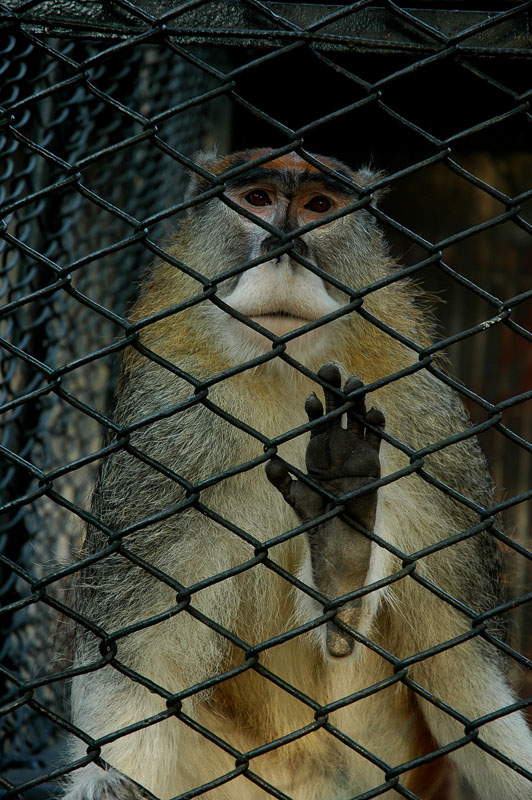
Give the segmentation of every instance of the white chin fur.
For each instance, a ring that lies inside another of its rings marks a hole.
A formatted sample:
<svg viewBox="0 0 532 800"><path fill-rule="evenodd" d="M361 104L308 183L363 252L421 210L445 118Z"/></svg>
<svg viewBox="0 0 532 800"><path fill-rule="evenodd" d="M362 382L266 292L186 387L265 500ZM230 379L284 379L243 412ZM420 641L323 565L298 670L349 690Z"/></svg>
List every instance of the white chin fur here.
<svg viewBox="0 0 532 800"><path fill-rule="evenodd" d="M281 336L291 332L307 324L309 320L295 316L283 315L272 315L264 314L251 317L252 321L259 324L276 335Z"/></svg>
<svg viewBox="0 0 532 800"><path fill-rule="evenodd" d="M240 346L251 357L263 354L271 350L274 345L272 340L246 325L235 320L230 321L228 333L232 337L234 346ZM301 358L314 352L324 346L327 335L327 326L322 326L306 333L303 333L286 343L286 352L293 357ZM278 336L282 336L307 324L308 320L291 317L278 317L261 315L250 319Z"/></svg>
<svg viewBox="0 0 532 800"><path fill-rule="evenodd" d="M329 295L321 278L302 267L295 266L287 259L267 262L242 274L236 286L230 294L224 298L225 302L277 336L283 336L338 309L341 305ZM233 318L228 316L223 328L231 350L241 358L251 358L269 352L273 345L272 340ZM333 322L306 333L302 333L286 344L286 351L290 355L299 359L315 353L324 347Z"/></svg>

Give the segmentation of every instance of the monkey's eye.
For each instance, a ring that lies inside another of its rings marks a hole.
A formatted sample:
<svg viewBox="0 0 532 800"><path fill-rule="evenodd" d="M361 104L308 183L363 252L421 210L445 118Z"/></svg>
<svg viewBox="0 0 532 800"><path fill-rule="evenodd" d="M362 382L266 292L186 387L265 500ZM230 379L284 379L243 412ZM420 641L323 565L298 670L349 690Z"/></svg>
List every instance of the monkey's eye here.
<svg viewBox="0 0 532 800"><path fill-rule="evenodd" d="M271 199L266 191L257 189L249 193L245 198L251 205L258 206L264 206L271 205Z"/></svg>
<svg viewBox="0 0 532 800"><path fill-rule="evenodd" d="M315 195L305 206L305 208L316 213L322 214L327 212L331 208L331 204L330 200L326 197L322 195Z"/></svg>

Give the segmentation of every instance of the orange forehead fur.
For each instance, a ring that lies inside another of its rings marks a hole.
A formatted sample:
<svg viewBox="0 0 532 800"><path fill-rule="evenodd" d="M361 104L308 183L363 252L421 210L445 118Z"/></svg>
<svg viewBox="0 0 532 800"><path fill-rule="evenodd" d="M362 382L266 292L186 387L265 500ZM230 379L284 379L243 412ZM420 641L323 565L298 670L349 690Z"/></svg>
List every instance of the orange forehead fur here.
<svg viewBox="0 0 532 800"><path fill-rule="evenodd" d="M293 151L256 166L260 168L294 172L306 172L319 174L319 169L294 152ZM218 175L241 163L249 162L273 152L270 148L255 148L234 153L219 160L214 164L208 164L209 171ZM337 170L349 175L353 175L352 171L341 162L331 157L314 154L312 155L330 169Z"/></svg>

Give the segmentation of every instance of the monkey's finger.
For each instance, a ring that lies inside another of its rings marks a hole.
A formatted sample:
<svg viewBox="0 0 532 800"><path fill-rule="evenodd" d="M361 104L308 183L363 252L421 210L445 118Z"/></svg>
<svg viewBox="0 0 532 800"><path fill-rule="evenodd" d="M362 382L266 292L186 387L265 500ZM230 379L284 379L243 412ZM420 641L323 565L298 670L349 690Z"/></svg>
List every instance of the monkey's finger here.
<svg viewBox="0 0 532 800"><path fill-rule="evenodd" d="M347 414L347 429L362 437L364 433L364 426L362 422L356 418L355 414L363 418L365 415L365 395L361 394L352 400L352 405ZM345 394L348 394L364 386L363 382L355 376L351 376L347 381L344 387Z"/></svg>
<svg viewBox="0 0 532 800"><path fill-rule="evenodd" d="M265 471L268 479L281 493L287 502L291 503L291 485L293 482L285 465L278 458L272 458L266 465Z"/></svg>
<svg viewBox="0 0 532 800"><path fill-rule="evenodd" d="M321 402L313 391L307 398L305 402L305 410L307 414L310 422L316 419L323 415L323 406Z"/></svg>
<svg viewBox="0 0 532 800"><path fill-rule="evenodd" d="M383 413L374 407L372 407L365 417L367 423L383 431L385 427L385 418ZM382 439L382 437L380 433L373 431L368 428L366 430L366 440L376 451L378 453Z"/></svg>
<svg viewBox="0 0 532 800"><path fill-rule="evenodd" d="M341 385L341 375L337 366L333 362L328 362L319 369L318 373L318 377L322 380L339 389ZM328 413L335 410L337 408L342 404L342 399L325 387L323 388L325 399L325 412ZM340 417L339 416L336 421L340 426Z"/></svg>
<svg viewBox="0 0 532 800"><path fill-rule="evenodd" d="M323 406L321 402L313 391L307 398L305 402L305 408L309 421L311 422L320 418L323 414ZM317 425L310 431L311 438L317 435L323 431L323 425Z"/></svg>

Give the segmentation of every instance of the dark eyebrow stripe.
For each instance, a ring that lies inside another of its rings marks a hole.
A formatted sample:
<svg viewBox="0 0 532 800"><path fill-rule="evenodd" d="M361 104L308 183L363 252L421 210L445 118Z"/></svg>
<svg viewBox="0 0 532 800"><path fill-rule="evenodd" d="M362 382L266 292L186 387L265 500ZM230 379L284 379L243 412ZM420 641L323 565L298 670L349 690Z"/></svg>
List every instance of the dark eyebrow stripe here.
<svg viewBox="0 0 532 800"><path fill-rule="evenodd" d="M233 178L229 179L226 183L227 186L232 188L237 187L258 181L269 180L278 180L284 174L278 170L259 168L261 167L252 169Z"/></svg>
<svg viewBox="0 0 532 800"><path fill-rule="evenodd" d="M301 175L301 180L305 183L318 182L339 193L349 197L358 196L358 195L355 189L327 174L323 173L305 173ZM350 181L350 176L346 175L344 176Z"/></svg>
<svg viewBox="0 0 532 800"><path fill-rule="evenodd" d="M257 167L228 180L225 185L230 188L236 188L254 183L268 180L286 185L288 181L292 188L298 185L302 188L304 184L314 183L318 183L327 187L347 197L358 197L358 192L335 178L324 173L312 172L297 172L263 168ZM346 175L349 180L350 176Z"/></svg>

